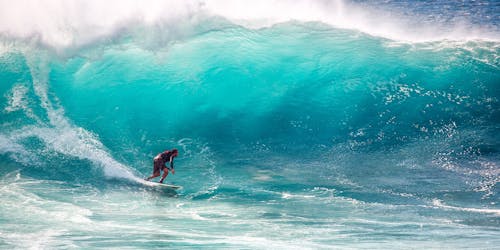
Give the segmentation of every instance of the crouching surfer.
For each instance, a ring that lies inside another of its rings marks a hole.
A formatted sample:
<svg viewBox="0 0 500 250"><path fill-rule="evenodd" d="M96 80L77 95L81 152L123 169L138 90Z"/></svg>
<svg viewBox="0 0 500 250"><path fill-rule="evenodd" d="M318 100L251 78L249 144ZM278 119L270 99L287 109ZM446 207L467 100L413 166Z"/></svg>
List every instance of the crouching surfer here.
<svg viewBox="0 0 500 250"><path fill-rule="evenodd" d="M162 183L167 176L169 171L173 174L175 174L174 165L174 158L178 156L178 151L177 149L173 149L171 150L167 150L161 153L154 157L153 162L153 174L149 177L145 179L148 180L148 181L153 178L160 176L161 171L164 171L162 176L159 182ZM165 166L165 164L169 162L170 162L170 168Z"/></svg>

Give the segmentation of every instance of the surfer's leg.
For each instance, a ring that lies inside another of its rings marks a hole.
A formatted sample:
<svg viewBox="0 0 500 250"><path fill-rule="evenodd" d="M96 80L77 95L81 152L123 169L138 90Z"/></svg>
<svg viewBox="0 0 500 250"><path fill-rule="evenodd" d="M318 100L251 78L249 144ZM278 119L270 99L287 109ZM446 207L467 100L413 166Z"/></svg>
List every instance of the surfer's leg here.
<svg viewBox="0 0 500 250"><path fill-rule="evenodd" d="M153 178L155 178L159 176L160 176L160 174L161 170L160 172L161 165L159 164L155 161L154 163L153 174L145 180L149 180L148 181Z"/></svg>
<svg viewBox="0 0 500 250"><path fill-rule="evenodd" d="M168 168L165 168L164 171L163 175L160 181L160 183L163 183L164 179L168 176Z"/></svg>
<svg viewBox="0 0 500 250"><path fill-rule="evenodd" d="M150 179L155 178L161 175L160 174L159 172L155 172L155 173L146 179L147 180L149 181Z"/></svg>

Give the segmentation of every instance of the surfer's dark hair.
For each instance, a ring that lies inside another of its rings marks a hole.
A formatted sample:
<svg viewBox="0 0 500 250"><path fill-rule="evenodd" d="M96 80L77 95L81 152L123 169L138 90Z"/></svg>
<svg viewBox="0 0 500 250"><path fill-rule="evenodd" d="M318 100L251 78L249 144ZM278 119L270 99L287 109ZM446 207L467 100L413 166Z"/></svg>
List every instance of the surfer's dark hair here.
<svg viewBox="0 0 500 250"><path fill-rule="evenodd" d="M178 151L175 147L172 151L172 153L178 153Z"/></svg>

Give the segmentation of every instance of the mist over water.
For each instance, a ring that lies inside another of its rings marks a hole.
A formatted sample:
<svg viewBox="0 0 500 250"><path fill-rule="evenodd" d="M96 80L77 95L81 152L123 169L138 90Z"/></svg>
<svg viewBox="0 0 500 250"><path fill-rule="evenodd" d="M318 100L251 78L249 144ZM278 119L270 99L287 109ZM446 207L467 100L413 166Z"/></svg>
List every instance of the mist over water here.
<svg viewBox="0 0 500 250"><path fill-rule="evenodd" d="M399 1L256 1L251 4L244 1L109 1L105 3L55 0L42 3L25 1L14 4L0 0L0 248L223 248L281 249L378 248L493 248L499 245L500 209L498 202L500 113L498 19L499 5L494 1L450 2L446 3ZM146 185L141 180L152 173L152 158L161 150L179 148L175 175L170 174L166 181L184 187L176 192Z"/></svg>

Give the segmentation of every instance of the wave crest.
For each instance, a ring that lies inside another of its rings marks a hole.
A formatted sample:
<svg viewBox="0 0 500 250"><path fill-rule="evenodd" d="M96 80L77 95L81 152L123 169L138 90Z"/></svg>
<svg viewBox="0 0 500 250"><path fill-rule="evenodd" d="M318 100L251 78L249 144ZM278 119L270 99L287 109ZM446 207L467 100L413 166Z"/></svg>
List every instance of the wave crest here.
<svg viewBox="0 0 500 250"><path fill-rule="evenodd" d="M444 40L499 40L498 29L482 25L472 25L468 20L422 22L425 17L419 16L408 16L404 13L398 13L393 10L383 10L358 3L339 0L323 1L298 1L278 0L272 1L258 0L251 3L239 0L235 1L190 0L186 1L139 1L135 0L87 1L76 0L72 1L54 0L41 2L32 0L21 0L14 3L10 1L0 1L0 35L12 39L31 40L53 48L79 47L98 41L105 41L122 36L128 32L143 32L144 28L155 30L150 33L168 40L175 40L206 24L208 20L221 18L234 24L252 28L268 27L280 23L293 21L306 22L320 22L339 28L356 30L372 35L398 41L417 42Z"/></svg>

